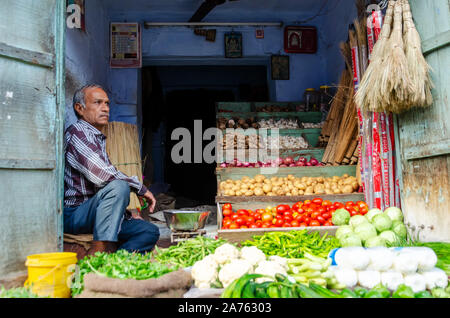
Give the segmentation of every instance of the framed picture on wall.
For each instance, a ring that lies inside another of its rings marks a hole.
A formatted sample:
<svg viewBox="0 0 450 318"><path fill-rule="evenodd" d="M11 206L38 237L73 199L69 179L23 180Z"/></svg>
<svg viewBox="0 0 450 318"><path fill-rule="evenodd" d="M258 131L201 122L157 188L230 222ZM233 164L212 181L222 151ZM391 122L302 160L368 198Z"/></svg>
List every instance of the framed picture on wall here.
<svg viewBox="0 0 450 318"><path fill-rule="evenodd" d="M238 58L242 57L242 34L240 33L233 32L229 33L225 33L225 57L228 58Z"/></svg>
<svg viewBox="0 0 450 318"><path fill-rule="evenodd" d="M290 75L289 56L287 55L272 55L271 58L271 68L272 80L289 80Z"/></svg>

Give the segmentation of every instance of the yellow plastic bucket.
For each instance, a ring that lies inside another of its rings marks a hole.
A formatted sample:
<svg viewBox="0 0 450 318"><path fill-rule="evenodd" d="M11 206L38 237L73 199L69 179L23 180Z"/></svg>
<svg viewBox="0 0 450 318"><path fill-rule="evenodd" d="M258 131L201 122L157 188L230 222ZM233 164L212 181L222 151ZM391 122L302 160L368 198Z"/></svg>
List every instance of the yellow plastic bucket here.
<svg viewBox="0 0 450 318"><path fill-rule="evenodd" d="M60 252L58 253L50 253L36 254L27 256L25 265L28 267L28 278L24 285L31 288L34 293L40 296L58 298L71 298L71 293L70 289L72 276L75 270L75 266L77 262L77 254L68 252Z"/></svg>

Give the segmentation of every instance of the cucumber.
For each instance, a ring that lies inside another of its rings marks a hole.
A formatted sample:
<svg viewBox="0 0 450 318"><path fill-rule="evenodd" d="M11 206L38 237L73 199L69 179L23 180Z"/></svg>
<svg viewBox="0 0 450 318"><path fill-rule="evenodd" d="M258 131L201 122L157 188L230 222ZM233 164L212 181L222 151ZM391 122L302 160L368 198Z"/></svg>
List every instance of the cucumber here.
<svg viewBox="0 0 450 318"><path fill-rule="evenodd" d="M343 297L339 295L334 293L326 288L312 282L309 283L309 288L311 289L318 294L325 298L343 298Z"/></svg>
<svg viewBox="0 0 450 318"><path fill-rule="evenodd" d="M269 298L268 293L267 295L267 290L268 286L273 282L268 281L258 284L256 284L255 289L255 297L258 298Z"/></svg>
<svg viewBox="0 0 450 318"><path fill-rule="evenodd" d="M298 284L297 286L297 290L301 298L323 298L322 296L318 294L314 291L308 287L302 284Z"/></svg>
<svg viewBox="0 0 450 318"><path fill-rule="evenodd" d="M242 297L242 293L245 286L250 280L258 278L263 277L263 275L257 274L246 274L237 280L235 287L234 285L234 289L231 294L231 298L240 298Z"/></svg>
<svg viewBox="0 0 450 318"><path fill-rule="evenodd" d="M251 281L248 281L244 288L242 292L242 297L240 298L255 298L255 283Z"/></svg>
<svg viewBox="0 0 450 318"><path fill-rule="evenodd" d="M267 289L267 294L269 298L280 298L280 293L279 286L276 284L270 284Z"/></svg>

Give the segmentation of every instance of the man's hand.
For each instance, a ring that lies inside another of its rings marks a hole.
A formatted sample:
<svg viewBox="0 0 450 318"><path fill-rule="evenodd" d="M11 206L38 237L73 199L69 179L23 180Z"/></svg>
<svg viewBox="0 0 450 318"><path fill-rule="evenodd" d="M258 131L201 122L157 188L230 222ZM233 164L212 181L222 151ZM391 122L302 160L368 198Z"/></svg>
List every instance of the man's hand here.
<svg viewBox="0 0 450 318"><path fill-rule="evenodd" d="M149 203L149 213L153 213L156 204L156 200L151 192L149 190L143 195L144 199L145 197Z"/></svg>

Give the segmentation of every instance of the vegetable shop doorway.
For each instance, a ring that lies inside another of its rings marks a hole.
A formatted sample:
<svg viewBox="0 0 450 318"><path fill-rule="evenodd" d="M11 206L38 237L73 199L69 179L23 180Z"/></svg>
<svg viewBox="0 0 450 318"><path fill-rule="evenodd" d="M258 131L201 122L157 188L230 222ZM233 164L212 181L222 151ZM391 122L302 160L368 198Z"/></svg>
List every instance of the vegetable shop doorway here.
<svg viewBox="0 0 450 318"><path fill-rule="evenodd" d="M267 67L262 65L198 65L196 66L154 66L143 68L142 79L142 123L144 131L143 154L147 161L145 165L144 174L151 184L165 184L170 185L169 193L177 198L177 207L187 207L205 204L214 205L217 191L217 183L215 173L216 163L194 163L194 140L191 140L191 162L175 164L171 157L171 150L180 140L171 140L172 131L178 128L187 128L194 139L194 120L200 120L202 125L202 134L207 128L216 127L216 102L231 101L269 101L269 94L267 78ZM202 142L202 149L212 142L207 140ZM151 142L145 139L151 137Z"/></svg>

